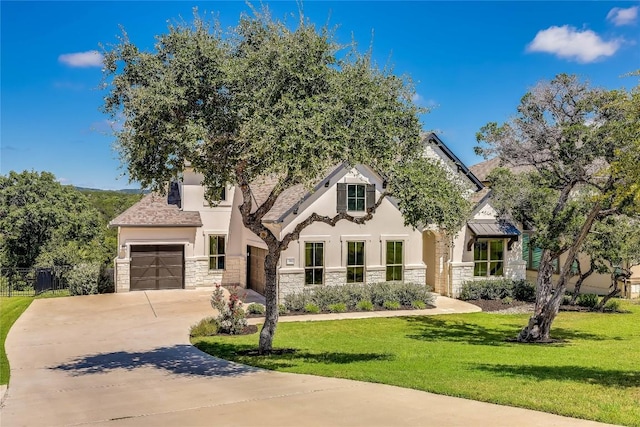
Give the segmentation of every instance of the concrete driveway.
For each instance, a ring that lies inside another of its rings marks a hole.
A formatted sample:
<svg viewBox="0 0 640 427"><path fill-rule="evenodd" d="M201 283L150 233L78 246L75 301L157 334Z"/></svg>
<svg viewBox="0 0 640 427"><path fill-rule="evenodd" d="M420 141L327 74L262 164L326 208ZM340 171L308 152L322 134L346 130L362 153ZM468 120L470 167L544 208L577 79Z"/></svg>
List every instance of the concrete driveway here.
<svg viewBox="0 0 640 427"><path fill-rule="evenodd" d="M0 415L1 426L105 425L116 426L285 426L289 425L326 426L386 426L409 425L458 426L586 426L599 424L537 412L482 403L389 386L336 379L264 371L210 357L189 345L188 327L211 312L208 291L162 291L36 300L13 326L5 343L11 366L11 380Z"/></svg>

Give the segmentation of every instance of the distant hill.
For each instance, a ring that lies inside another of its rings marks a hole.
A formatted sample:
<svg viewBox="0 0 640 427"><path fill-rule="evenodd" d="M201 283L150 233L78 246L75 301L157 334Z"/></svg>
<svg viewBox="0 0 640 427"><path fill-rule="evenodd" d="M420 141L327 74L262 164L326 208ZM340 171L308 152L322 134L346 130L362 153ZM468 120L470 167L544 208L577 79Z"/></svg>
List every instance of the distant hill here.
<svg viewBox="0 0 640 427"><path fill-rule="evenodd" d="M133 189L108 190L101 189L82 187L75 186L73 187L82 192L113 192L129 194L148 194L151 190Z"/></svg>

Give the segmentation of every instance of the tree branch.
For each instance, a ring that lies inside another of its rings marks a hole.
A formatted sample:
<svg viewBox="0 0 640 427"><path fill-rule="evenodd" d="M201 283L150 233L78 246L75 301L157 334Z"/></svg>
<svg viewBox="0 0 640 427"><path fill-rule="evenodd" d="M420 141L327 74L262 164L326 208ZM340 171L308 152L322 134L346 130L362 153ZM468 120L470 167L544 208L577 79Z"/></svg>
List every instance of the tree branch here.
<svg viewBox="0 0 640 427"><path fill-rule="evenodd" d="M355 217L345 212L341 212L332 217L328 216L320 215L314 212L304 220L296 225L296 227L282 239L281 245L281 249L285 250L292 241L299 239L300 234L303 229L315 222L321 222L329 225L333 227L341 220L346 220L358 224L365 224L368 220L372 219L375 211L381 204L385 197L389 196L391 194L385 191L379 197L373 207L369 208L364 216Z"/></svg>

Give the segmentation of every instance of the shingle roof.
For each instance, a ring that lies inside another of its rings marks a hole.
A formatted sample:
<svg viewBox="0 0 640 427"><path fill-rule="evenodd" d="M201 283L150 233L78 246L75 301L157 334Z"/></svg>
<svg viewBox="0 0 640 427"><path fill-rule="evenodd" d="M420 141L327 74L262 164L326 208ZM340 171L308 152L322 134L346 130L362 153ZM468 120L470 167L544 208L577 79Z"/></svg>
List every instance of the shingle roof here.
<svg viewBox="0 0 640 427"><path fill-rule="evenodd" d="M270 211L263 217L263 221L268 222L276 222L282 219L291 210L292 210L312 192L302 184L298 184L287 189L280 194ZM250 185L254 201L254 210L265 201L277 182L277 176L267 176L258 178ZM323 183L335 173L341 169L342 165L336 165L329 168L323 173L318 185L316 185L316 192L322 182Z"/></svg>
<svg viewBox="0 0 640 427"><path fill-rule="evenodd" d="M153 227L197 227L202 226L200 213L196 211L181 211L178 206L167 202L167 197L155 193L151 193L142 198L141 200L108 223L110 227L122 226Z"/></svg>

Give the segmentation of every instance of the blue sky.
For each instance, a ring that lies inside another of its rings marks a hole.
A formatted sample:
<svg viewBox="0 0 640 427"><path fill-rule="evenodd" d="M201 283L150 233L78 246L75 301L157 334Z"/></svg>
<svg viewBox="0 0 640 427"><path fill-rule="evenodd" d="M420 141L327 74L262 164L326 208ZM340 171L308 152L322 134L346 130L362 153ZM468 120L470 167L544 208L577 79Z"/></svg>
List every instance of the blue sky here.
<svg viewBox="0 0 640 427"><path fill-rule="evenodd" d="M640 2L619 1L563 2L436 2L426 1L398 2L366 1L351 2L307 1L303 5L305 15L318 25L338 25L337 38L346 44L353 37L364 51L372 44L375 58L381 64L393 64L396 73L410 75L417 88L416 102L433 110L422 117L424 130L435 130L457 156L469 166L482 160L474 155L475 133L489 121L503 122L513 114L522 95L540 79L549 79L560 72L577 74L594 85L609 88L632 87L637 80L621 75L640 68ZM123 25L134 44L151 50L155 35L166 31L167 23L180 17L191 20L193 6L203 12L215 12L224 26L234 26L240 14L249 10L245 2L151 2L61 2L1 1L0 172L31 170L53 172L61 182L78 186L109 189L134 188L137 184L128 182L115 151L106 116L99 111L104 93L98 89L101 79L100 56L91 52L100 50L100 44L115 43ZM266 2L276 17L290 16L298 10L297 2Z"/></svg>

